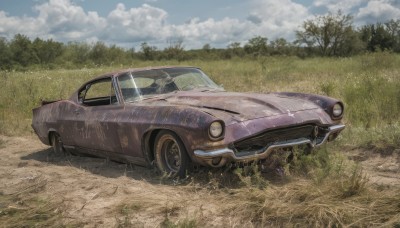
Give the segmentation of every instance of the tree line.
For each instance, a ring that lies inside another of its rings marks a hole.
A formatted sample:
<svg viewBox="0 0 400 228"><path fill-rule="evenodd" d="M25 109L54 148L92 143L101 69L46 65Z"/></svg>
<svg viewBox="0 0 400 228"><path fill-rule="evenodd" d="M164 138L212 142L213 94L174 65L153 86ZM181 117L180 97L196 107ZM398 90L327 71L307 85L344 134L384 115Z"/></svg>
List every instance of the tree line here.
<svg viewBox="0 0 400 228"><path fill-rule="evenodd" d="M298 56L302 58L317 56L341 57L354 55L366 52L388 51L400 53L400 20L391 20L384 23L369 24L359 27L353 26L353 19L351 15L345 15L338 11L337 13L319 16L313 19L304 21L301 27L296 33L296 39L293 43L281 38L270 41L265 36L257 36L250 39L244 44L233 42L225 48L214 48L209 44L205 44L201 49L193 50L185 50L183 39L169 40L166 48L160 49L145 42L141 43L140 50L122 48L115 45L107 45L103 42L99 41L95 43L76 42L62 43L51 39L45 40L38 38L32 40L22 34L17 34L10 40L0 37L0 70L21 70L33 67L57 68L55 67L73 68L86 66L90 67L102 65L128 65L137 60L176 60L181 61L193 59L228 59L237 57L242 58L252 58L262 56L282 55L287 56Z"/></svg>

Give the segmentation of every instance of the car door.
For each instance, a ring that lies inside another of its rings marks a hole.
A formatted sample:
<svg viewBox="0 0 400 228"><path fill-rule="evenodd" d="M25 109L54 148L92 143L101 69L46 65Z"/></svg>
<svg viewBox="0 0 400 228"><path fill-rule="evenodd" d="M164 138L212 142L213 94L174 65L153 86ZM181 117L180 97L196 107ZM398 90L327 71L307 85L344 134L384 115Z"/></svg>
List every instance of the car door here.
<svg viewBox="0 0 400 228"><path fill-rule="evenodd" d="M121 148L117 132L118 132L118 113L123 107L120 103L116 93L112 77L108 77L89 83L79 94L79 101L83 107L79 107L75 110L76 130L75 145L79 147L111 152L120 152Z"/></svg>

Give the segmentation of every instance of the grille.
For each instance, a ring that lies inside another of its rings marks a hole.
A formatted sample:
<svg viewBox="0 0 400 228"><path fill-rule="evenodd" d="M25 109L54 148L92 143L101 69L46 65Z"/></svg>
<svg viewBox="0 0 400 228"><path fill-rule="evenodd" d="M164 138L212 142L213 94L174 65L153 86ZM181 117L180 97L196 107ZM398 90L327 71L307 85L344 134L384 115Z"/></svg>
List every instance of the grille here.
<svg viewBox="0 0 400 228"><path fill-rule="evenodd" d="M284 141L302 138L310 138L311 140L315 125L302 125L304 126L290 127L292 128L279 129L265 132L251 137L234 143L234 147L238 152L258 150L264 148L268 145L272 143L280 141Z"/></svg>

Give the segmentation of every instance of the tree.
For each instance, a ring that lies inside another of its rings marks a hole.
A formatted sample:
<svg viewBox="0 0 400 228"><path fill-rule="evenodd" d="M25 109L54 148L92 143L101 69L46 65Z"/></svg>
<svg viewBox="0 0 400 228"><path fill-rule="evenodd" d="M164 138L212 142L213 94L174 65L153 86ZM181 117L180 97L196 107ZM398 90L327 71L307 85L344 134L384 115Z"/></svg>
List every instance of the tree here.
<svg viewBox="0 0 400 228"><path fill-rule="evenodd" d="M6 38L2 37L0 37L0 70L10 69L12 68L11 57L12 59L12 54L9 47L9 43L7 42Z"/></svg>
<svg viewBox="0 0 400 228"><path fill-rule="evenodd" d="M38 61L39 64L46 64L53 63L57 57L61 56L63 52L63 44L58 42L53 41L52 39L46 41L39 39L41 38L37 38L33 41L32 45L33 51L35 55L35 57Z"/></svg>
<svg viewBox="0 0 400 228"><path fill-rule="evenodd" d="M267 53L267 43L268 39L265 37L257 36L255 37L250 39L248 42L244 47L244 49L247 54L251 54L255 56L266 55Z"/></svg>
<svg viewBox="0 0 400 228"><path fill-rule="evenodd" d="M158 49L154 46L149 46L146 42L142 42L144 43L141 43L141 55L144 60L154 60L156 56L157 50Z"/></svg>
<svg viewBox="0 0 400 228"><path fill-rule="evenodd" d="M179 38L180 39L172 40L168 40L168 47L164 49L164 52L166 59L176 59L180 61L184 59L184 52L183 39Z"/></svg>
<svg viewBox="0 0 400 228"><path fill-rule="evenodd" d="M270 42L270 45L272 49L272 52L270 52L274 55L289 55L291 51L291 47L290 43L287 42L286 39L282 38L278 38L275 40Z"/></svg>
<svg viewBox="0 0 400 228"><path fill-rule="evenodd" d="M211 46L208 42L207 44L204 44L202 48L203 51L207 53L209 53L211 50Z"/></svg>
<svg viewBox="0 0 400 228"><path fill-rule="evenodd" d="M385 23L385 25L390 36L392 41L392 47L393 51L398 52L400 52L400 19L395 20L391 20Z"/></svg>
<svg viewBox="0 0 400 228"><path fill-rule="evenodd" d="M130 51L126 51L122 48L115 45L112 45L108 47L107 55L107 59L108 63L112 64L114 63L118 63L123 64L121 63L128 62L127 59L127 57L128 59L131 51L132 53L132 48ZM134 49L133 52L134 54Z"/></svg>
<svg viewBox="0 0 400 228"><path fill-rule="evenodd" d="M76 65L82 65L87 64L87 63L89 59L89 55L91 50L91 46L86 43L82 42L69 42L66 47L63 56L65 62L70 62Z"/></svg>
<svg viewBox="0 0 400 228"><path fill-rule="evenodd" d="M227 50L230 54L232 56L237 56L242 57L244 56L244 52L240 42L234 42L230 43L227 47Z"/></svg>
<svg viewBox="0 0 400 228"><path fill-rule="evenodd" d="M38 59L36 58L35 57L32 47L32 43L30 39L26 36L24 35L18 34L14 36L14 37L10 44L10 50L12 53L12 60L22 66L25 67L31 64L38 63Z"/></svg>
<svg viewBox="0 0 400 228"><path fill-rule="evenodd" d="M108 47L103 42L99 41L95 43L95 44L91 49L89 53L89 56L92 61L97 65L99 65L107 63L109 60L107 57Z"/></svg>
<svg viewBox="0 0 400 228"><path fill-rule="evenodd" d="M372 24L363 26L360 30L360 34L361 38L364 42L368 51L372 51L372 52L376 51L393 50L393 49L395 45L395 41L396 37L393 35L394 31L390 31L390 33L388 28L385 24L377 23L376 24ZM396 27L394 27L390 29L394 30L395 28Z"/></svg>
<svg viewBox="0 0 400 228"><path fill-rule="evenodd" d="M348 15L343 15L340 10L338 13L318 16L314 19L305 21L302 26L302 30L296 32L297 42L301 44L305 44L310 47L317 46L321 55L324 56L346 56L357 50L348 47L355 47L359 46L359 41L352 26L352 16Z"/></svg>

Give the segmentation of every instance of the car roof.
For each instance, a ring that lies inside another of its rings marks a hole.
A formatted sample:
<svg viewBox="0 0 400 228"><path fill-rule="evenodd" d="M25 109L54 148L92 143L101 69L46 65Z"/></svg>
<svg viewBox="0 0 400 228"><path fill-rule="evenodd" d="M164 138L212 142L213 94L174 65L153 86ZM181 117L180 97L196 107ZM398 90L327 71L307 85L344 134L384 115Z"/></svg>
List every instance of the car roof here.
<svg viewBox="0 0 400 228"><path fill-rule="evenodd" d="M177 68L182 68L180 69L187 68L191 68L200 69L199 67L189 66L161 66L153 67L149 66L151 67L135 68L129 68L116 71L103 74L83 83L72 95L69 99L71 100L72 99L73 100L74 98L85 86L86 85L102 79L108 78L112 77L111 78L117 77L122 74L129 72L136 72L148 70L170 69Z"/></svg>
<svg viewBox="0 0 400 228"><path fill-rule="evenodd" d="M199 67L189 66L159 66L155 67L149 66L151 67L135 68L131 68L123 69L116 71L103 74L90 80L89 82L108 77L116 77L122 74L129 72L136 72L150 70L170 69L177 68L193 68L200 69Z"/></svg>

